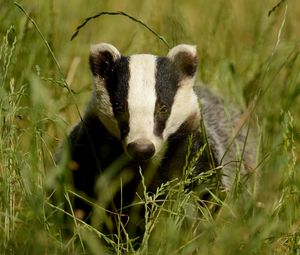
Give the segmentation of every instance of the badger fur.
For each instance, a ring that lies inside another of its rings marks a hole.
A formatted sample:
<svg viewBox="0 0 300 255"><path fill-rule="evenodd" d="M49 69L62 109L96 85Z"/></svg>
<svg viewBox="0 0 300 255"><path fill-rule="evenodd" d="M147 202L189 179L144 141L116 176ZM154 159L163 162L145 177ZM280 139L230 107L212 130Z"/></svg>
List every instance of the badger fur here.
<svg viewBox="0 0 300 255"><path fill-rule="evenodd" d="M144 176L148 192L154 192L161 184L181 176L186 160L187 150L191 150L189 158L193 158L197 153L207 142L213 157L213 165L205 152L196 160L193 176L218 166L223 169L221 181L224 188L229 188L234 180L240 159L245 169L249 166L249 156L244 148L245 138L244 132L239 132L235 129L239 121L239 115L233 112L229 118L224 109L222 101L213 95L206 89L195 85L195 79L198 62L196 51L196 47L182 44L172 48L165 57L143 54L129 56L122 56L116 48L109 44L102 43L91 47L89 62L94 81L94 90L86 111L82 119L69 134L70 156L69 168L72 172L75 189L90 198L97 199L109 195L95 192L97 180L105 175L106 186L110 182L117 182L121 192L115 192L110 210L126 213L125 208L132 203L138 195L137 191L141 178L140 170ZM90 205L83 200L76 197L74 202L75 212L80 219L88 220L92 209ZM200 124L203 120L206 132L201 131ZM192 141L190 149L188 141ZM245 151L241 157L241 150Z"/></svg>

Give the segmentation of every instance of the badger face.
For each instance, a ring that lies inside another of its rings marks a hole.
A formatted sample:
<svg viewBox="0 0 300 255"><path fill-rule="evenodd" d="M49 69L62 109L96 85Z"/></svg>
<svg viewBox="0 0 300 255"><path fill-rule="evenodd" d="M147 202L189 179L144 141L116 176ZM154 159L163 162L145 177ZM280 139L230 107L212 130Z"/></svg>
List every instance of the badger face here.
<svg viewBox="0 0 300 255"><path fill-rule="evenodd" d="M163 146L170 136L175 133L183 125L188 121L191 128L196 128L199 124L199 111L197 97L193 90L193 86L197 67L196 47L188 45L179 45L170 50L166 57L162 57L146 54L133 55L129 57L122 56L114 46L102 43L91 47L90 62L91 71L94 77L95 85L93 105L97 107L97 114L102 122L110 132L121 140L125 151L132 159L139 161L144 161L150 159L160 152Z"/></svg>

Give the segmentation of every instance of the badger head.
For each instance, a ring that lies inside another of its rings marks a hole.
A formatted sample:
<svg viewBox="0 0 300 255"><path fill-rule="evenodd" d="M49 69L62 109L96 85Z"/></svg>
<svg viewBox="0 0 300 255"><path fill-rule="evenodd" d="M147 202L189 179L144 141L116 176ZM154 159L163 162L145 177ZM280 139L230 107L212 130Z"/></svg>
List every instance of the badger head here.
<svg viewBox="0 0 300 255"><path fill-rule="evenodd" d="M93 104L96 108L98 116L107 129L122 142L125 152L133 159L139 161L149 160L160 152L170 136L174 134L188 121L190 128L197 128L199 124L199 111L197 97L193 89L197 64L196 47L182 44L171 49L165 58L148 54L141 54L129 56L122 56L116 48L109 44L102 43L91 47L90 60L90 65L95 84Z"/></svg>

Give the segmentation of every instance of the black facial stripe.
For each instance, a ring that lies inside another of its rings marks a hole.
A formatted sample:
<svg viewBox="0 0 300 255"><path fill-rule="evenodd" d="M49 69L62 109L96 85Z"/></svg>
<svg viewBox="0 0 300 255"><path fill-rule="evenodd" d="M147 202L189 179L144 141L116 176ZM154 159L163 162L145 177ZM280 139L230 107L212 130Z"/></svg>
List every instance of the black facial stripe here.
<svg viewBox="0 0 300 255"><path fill-rule="evenodd" d="M166 123L170 115L171 109L174 99L174 97L178 88L179 80L179 74L175 70L174 64L166 57L158 57L156 63L156 84L155 84L157 100L156 101L154 117L154 134L161 137L164 129L165 129ZM163 106L164 111L161 110Z"/></svg>
<svg viewBox="0 0 300 255"><path fill-rule="evenodd" d="M121 140L128 134L129 130L129 121L128 98L128 93L130 73L129 70L129 62L130 58L123 56L113 64L109 74L106 80L106 88L109 94L110 100L113 110L114 115L118 122L119 127L121 134Z"/></svg>

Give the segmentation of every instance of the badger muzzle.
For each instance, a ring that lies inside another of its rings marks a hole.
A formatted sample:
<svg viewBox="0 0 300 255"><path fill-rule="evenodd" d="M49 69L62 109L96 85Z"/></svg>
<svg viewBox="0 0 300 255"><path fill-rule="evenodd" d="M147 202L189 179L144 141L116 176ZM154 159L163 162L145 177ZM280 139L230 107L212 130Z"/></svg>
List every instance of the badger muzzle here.
<svg viewBox="0 0 300 255"><path fill-rule="evenodd" d="M139 161L144 161L149 160L153 156L155 152L155 148L154 144L150 141L146 139L138 139L132 142L127 145L127 152L130 157L134 160Z"/></svg>
<svg viewBox="0 0 300 255"><path fill-rule="evenodd" d="M127 152L128 154L133 160L138 161L145 161L150 159L155 153L155 148L154 144L150 141L146 139L138 139L132 142L127 145Z"/></svg>

